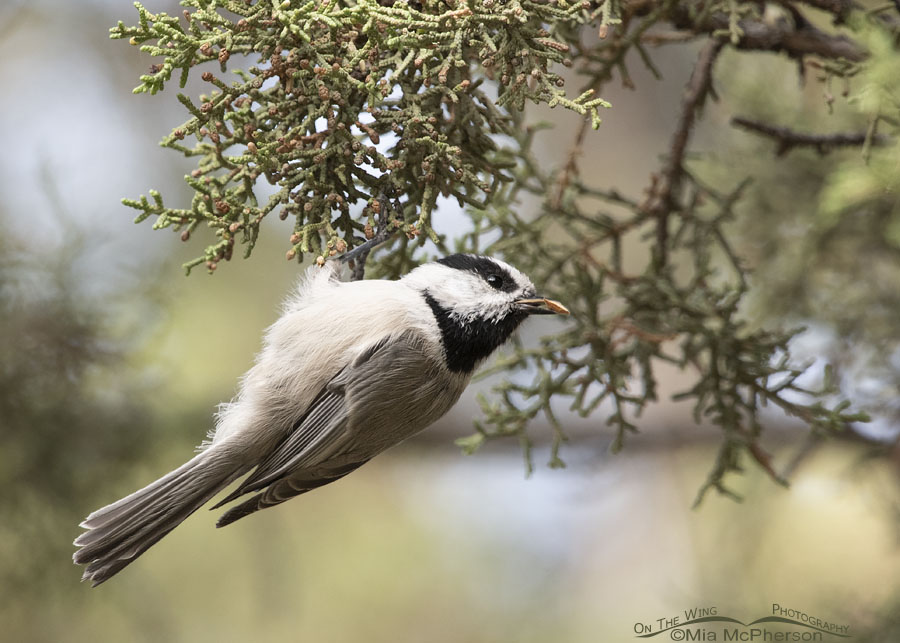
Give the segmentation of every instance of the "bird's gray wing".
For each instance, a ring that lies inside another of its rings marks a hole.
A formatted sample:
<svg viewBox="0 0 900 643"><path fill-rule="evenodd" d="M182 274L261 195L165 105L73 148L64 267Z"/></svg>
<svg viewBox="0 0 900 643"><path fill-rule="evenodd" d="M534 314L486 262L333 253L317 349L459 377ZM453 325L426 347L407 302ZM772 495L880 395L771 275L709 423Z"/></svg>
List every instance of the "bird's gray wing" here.
<svg viewBox="0 0 900 643"><path fill-rule="evenodd" d="M346 428L348 412L345 387L335 385L348 368L355 369L370 359L387 344L389 337L385 337L366 350L349 365L343 369L322 389L301 418L297 420L287 435L241 484L237 489L210 509L216 509L247 493L260 490L292 471L321 459L322 454L335 444Z"/></svg>
<svg viewBox="0 0 900 643"><path fill-rule="evenodd" d="M435 413L427 408L416 413L416 402L433 394L438 364L422 350L423 343L416 333L411 332L379 340L358 356L327 384L289 434L236 490L215 507L220 506L247 493L265 490L226 512L217 525L222 526L260 509L282 502L294 496L336 480L361 466L375 455L429 424L445 412L458 396L458 391L446 406ZM386 416L388 425L381 425Z"/></svg>
<svg viewBox="0 0 900 643"><path fill-rule="evenodd" d="M289 433L243 482L236 490L212 508L214 509L244 494L261 489L290 472L305 464L311 464L324 459L322 456L335 446L344 434L347 422L347 407L343 390L329 390L327 386L312 402L307 413L294 425Z"/></svg>

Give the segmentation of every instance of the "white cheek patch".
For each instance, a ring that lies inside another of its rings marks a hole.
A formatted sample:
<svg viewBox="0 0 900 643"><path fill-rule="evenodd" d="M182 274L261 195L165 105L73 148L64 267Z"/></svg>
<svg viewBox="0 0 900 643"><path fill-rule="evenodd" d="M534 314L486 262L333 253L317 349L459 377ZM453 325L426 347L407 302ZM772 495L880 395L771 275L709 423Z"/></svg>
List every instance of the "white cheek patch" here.
<svg viewBox="0 0 900 643"><path fill-rule="evenodd" d="M477 289L472 289L464 295L452 301L441 302L439 298L438 301L448 309L452 317L464 321L472 321L476 319L482 319L498 321L509 313L512 302L515 298L512 293L475 291Z"/></svg>
<svg viewBox="0 0 900 643"><path fill-rule="evenodd" d="M466 322L478 319L498 322L509 314L515 300L535 291L531 283L521 272L507 264L495 260L498 265L506 270L519 286L516 291L510 292L498 290L489 285L480 274L433 263L422 265L404 278L408 283L421 292L426 292L455 319Z"/></svg>
<svg viewBox="0 0 900 643"><path fill-rule="evenodd" d="M486 297L482 294L477 295L477 303L470 306L465 305L460 301L450 308L451 314L455 317L469 321L471 321L477 318L498 321L508 313L512 301L510 293L496 293L495 295Z"/></svg>

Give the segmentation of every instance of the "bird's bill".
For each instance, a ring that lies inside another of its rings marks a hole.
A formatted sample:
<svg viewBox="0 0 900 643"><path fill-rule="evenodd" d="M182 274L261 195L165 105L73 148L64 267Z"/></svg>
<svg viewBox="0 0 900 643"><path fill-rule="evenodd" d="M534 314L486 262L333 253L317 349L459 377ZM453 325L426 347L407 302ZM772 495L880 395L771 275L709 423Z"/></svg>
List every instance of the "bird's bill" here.
<svg viewBox="0 0 900 643"><path fill-rule="evenodd" d="M527 299L520 299L516 300L516 304L527 313L532 314L554 314L569 315L570 312L564 305L557 301L544 298L531 298Z"/></svg>

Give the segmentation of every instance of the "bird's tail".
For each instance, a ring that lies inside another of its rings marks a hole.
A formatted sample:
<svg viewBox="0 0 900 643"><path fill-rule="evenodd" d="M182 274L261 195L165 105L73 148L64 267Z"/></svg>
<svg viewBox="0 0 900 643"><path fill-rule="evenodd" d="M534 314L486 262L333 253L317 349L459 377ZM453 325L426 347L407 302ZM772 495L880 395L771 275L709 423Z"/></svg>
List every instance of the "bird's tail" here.
<svg viewBox="0 0 900 643"><path fill-rule="evenodd" d="M79 526L88 529L73 542L80 548L73 556L74 563L86 565L82 580L90 579L95 586L109 579L129 564L245 471L228 462L212 449L208 449L153 483L121 499L90 514Z"/></svg>

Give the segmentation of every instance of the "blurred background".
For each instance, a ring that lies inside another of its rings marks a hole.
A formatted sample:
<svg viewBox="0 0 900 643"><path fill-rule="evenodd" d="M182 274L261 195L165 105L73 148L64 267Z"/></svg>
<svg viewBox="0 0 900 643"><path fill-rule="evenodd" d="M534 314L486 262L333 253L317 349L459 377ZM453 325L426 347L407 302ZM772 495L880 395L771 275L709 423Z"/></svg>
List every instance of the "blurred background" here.
<svg viewBox="0 0 900 643"><path fill-rule="evenodd" d="M766 442L779 469L792 469L791 488L780 488L753 467L731 484L746 498L742 504L711 494L697 510L690 507L715 457L719 433L693 423L688 410L664 400L648 412L620 455L608 454L612 434L601 417L570 421L565 470L540 466L527 480L518 443L495 442L471 457L462 456L452 440L472 433L477 385L440 424L337 483L222 530L214 529L215 515L201 510L114 580L94 590L79 582L81 570L70 563L79 521L87 514L183 463L211 427L215 405L230 398L299 270L283 258L290 225L275 221L251 259L185 278L179 264L200 252L201 239L184 248L174 236L132 224L133 213L118 201L158 188L174 203L190 164L156 142L185 118L173 92L153 97L129 93L151 61L123 42L107 40L109 26L136 18L131 4L111 0L7 2L0 5L0 137L6 150L0 157L0 615L4 641L634 641L634 623L652 623L700 606L746 621L769 615L774 602L846 625L856 640L900 640L900 498L897 457L876 457L872 443L848 438L810 442L804 429L773 413ZM670 109L690 71L696 51L686 46L661 59L664 81L635 74L636 92L611 84L604 95L614 106L586 147L584 163L611 185L638 194L667 144L676 114ZM558 128L538 149L549 164L563 159L576 122L557 113L535 111L535 118L554 118ZM735 136L724 109L709 113L695 145ZM747 96L759 91L783 63L771 56L759 70L743 70ZM536 426L537 463L546 462L549 430ZM466 219L451 211L441 232L461 234ZM525 330L526 343L555 328L543 319ZM822 356L814 335L805 350L811 360ZM683 376L674 370L665 379L674 390ZM179 10L173 2L158 0L152 9ZM726 59L719 73L732 79Z"/></svg>

